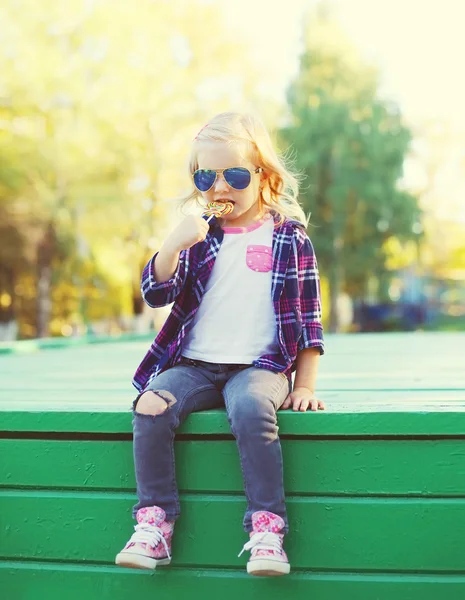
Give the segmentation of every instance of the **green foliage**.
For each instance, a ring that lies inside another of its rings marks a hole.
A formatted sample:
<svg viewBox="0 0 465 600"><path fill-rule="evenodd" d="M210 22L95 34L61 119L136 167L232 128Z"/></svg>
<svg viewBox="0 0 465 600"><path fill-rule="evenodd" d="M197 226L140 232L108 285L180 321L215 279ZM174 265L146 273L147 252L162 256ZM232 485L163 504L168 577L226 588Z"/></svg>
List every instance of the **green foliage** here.
<svg viewBox="0 0 465 600"><path fill-rule="evenodd" d="M413 227L420 215L416 199L400 187L404 158L409 147L410 135L396 106L378 98L376 73L361 62L341 33L325 16L309 21L305 50L301 58L300 72L287 93L292 122L281 131L282 143L292 147L297 169L306 176L301 197L305 210L311 214L309 233L316 248L322 272L330 280L332 329L337 329L334 303L339 292L344 290L356 297L363 297L370 275L381 277L386 268L386 253L384 242L393 236L406 240L414 238Z"/></svg>
<svg viewBox="0 0 465 600"><path fill-rule="evenodd" d="M37 329L37 322L77 322L130 313L138 309L140 269L164 233L167 206L159 198L180 189L178 170L187 152L186 142L193 138L189 129L208 118L227 97L228 91L209 93L209 82L226 76L240 79L247 91L253 73L243 74L245 51L223 22L217 6L199 1L135 0L131 2L68 0L65 4L54 0L4 0L0 7L0 214L2 225L0 232L0 293L10 302L7 318L16 311L24 336L48 333ZM135 298L135 307L128 305L128 298ZM53 229L53 244L49 234Z"/></svg>

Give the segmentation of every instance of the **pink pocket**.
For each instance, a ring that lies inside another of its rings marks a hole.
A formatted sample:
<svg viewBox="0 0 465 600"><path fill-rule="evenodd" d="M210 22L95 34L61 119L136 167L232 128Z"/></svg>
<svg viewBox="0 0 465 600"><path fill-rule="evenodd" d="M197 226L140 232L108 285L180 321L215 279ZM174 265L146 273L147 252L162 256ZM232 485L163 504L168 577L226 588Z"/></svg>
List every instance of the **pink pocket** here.
<svg viewBox="0 0 465 600"><path fill-rule="evenodd" d="M261 272L269 272L272 268L272 249L270 246L258 245L251 245L247 247L246 261L247 265L252 271Z"/></svg>

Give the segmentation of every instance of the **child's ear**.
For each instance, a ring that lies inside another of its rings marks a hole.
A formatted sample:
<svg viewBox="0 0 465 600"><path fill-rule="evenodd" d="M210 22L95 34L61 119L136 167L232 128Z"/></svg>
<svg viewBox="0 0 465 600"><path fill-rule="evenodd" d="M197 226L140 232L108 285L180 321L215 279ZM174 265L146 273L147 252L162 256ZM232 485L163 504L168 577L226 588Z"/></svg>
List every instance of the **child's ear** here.
<svg viewBox="0 0 465 600"><path fill-rule="evenodd" d="M260 181L262 186L266 183L269 178L269 174L262 168L262 170L260 174Z"/></svg>

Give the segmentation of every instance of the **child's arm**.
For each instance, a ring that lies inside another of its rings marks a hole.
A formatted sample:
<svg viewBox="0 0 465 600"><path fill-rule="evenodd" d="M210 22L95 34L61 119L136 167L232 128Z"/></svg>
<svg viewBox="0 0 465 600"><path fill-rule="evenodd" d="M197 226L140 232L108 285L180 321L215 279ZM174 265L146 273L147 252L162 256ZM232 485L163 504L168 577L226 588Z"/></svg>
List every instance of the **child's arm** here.
<svg viewBox="0 0 465 600"><path fill-rule="evenodd" d="M319 409L324 410L325 404L314 396L320 354L324 352L323 332L321 322L321 303L319 274L317 262L313 247L309 238L303 230L296 229L296 257L302 330L298 345L298 351L296 361L296 372L293 390L286 399L282 407L284 409L292 407L294 411L300 411L304 412L309 408L315 411Z"/></svg>
<svg viewBox="0 0 465 600"><path fill-rule="evenodd" d="M299 411L304 412L308 409L315 411L319 409L324 411L325 407L323 402L314 397L315 387L320 354L319 348L307 348L298 352L296 364L296 371L293 392L290 393L282 406L282 410L292 407L294 411Z"/></svg>
<svg viewBox="0 0 465 600"><path fill-rule="evenodd" d="M185 218L167 238L159 252L147 263L142 275L141 290L144 301L152 308L162 307L173 302L181 291L186 281L190 265L190 248L197 243L204 240L208 232L209 227L205 220L200 217L192 215Z"/></svg>
<svg viewBox="0 0 465 600"><path fill-rule="evenodd" d="M166 241L160 250L153 260L154 266L154 273L156 281L160 284L165 283L171 279L172 279L177 269L181 252L166 245Z"/></svg>

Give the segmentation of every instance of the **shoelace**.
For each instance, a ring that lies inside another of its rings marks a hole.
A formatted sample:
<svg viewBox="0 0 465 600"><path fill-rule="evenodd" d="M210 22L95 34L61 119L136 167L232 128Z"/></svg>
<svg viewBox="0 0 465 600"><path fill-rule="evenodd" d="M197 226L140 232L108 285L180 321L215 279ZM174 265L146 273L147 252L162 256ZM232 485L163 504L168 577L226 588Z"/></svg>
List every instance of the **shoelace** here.
<svg viewBox="0 0 465 600"><path fill-rule="evenodd" d="M130 542L135 543L149 544L153 549L161 542L165 548L168 558L171 558L168 546L162 531L159 527L145 523L140 523L134 527L135 531L131 538Z"/></svg>
<svg viewBox="0 0 465 600"><path fill-rule="evenodd" d="M267 550L282 553L282 541L281 537L277 534L269 532L263 532L254 534L249 541L244 544L243 548L237 557L240 557L244 551L248 551L253 549L258 550Z"/></svg>

